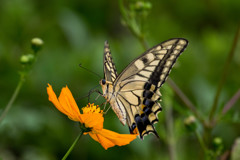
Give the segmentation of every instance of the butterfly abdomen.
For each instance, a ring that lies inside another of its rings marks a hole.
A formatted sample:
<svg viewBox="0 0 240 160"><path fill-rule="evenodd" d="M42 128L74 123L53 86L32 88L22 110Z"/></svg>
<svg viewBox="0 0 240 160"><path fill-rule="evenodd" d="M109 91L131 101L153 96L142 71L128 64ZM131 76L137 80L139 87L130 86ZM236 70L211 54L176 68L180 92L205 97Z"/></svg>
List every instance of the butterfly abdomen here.
<svg viewBox="0 0 240 160"><path fill-rule="evenodd" d="M110 103L114 112L115 112L119 119L122 124L125 125L126 121L126 111L122 105L123 104L118 104L116 103L116 99L113 88L112 82L108 81L107 81L104 79L103 78L100 82L101 88L102 86L103 93L104 94L102 94L105 99Z"/></svg>

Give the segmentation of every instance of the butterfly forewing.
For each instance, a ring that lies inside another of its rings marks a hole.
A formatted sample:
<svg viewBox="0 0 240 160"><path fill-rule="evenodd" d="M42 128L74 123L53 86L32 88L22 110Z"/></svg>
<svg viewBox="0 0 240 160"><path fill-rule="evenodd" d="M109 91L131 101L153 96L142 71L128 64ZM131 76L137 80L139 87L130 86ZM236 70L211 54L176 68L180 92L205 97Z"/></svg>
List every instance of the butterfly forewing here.
<svg viewBox="0 0 240 160"><path fill-rule="evenodd" d="M124 124L125 120L129 127L131 133L136 133L136 128L141 138L145 135L151 132L157 135L153 124L158 121L157 117L157 113L161 111L161 106L158 101L159 101L161 95L159 89L166 79L171 69L179 55L183 52L187 45L188 41L184 39L180 38L176 38L164 42L148 50L129 64L119 76L115 80L113 75L111 81L113 83L113 94L108 94L107 99L111 99L110 104L116 108L117 105L120 110L126 112L118 119ZM111 71L107 70L105 76L110 73L116 73L115 67L116 66L112 65L114 69ZM103 64L112 63L112 59ZM119 113L116 109L114 113ZM111 68L105 66L106 69Z"/></svg>
<svg viewBox="0 0 240 160"><path fill-rule="evenodd" d="M166 68L164 71L168 73L172 67L177 58L186 47L188 42L184 39L180 38L172 39L161 43L153 47L131 62L121 73L116 80L120 82L126 79L127 80L131 79L142 80L147 80L149 79L148 75L151 75L155 70L159 63L160 62L163 64L167 63L165 67L160 64L160 65L163 69ZM164 77L167 78L167 76Z"/></svg>
<svg viewBox="0 0 240 160"><path fill-rule="evenodd" d="M154 53L157 57L156 61L158 62L158 63L151 75L149 81L152 85L153 84L159 88L165 81L168 76L170 71L179 55L183 52L186 47L188 43L185 39L174 39L169 41L168 41L161 44L160 47L154 48L150 51L150 52Z"/></svg>
<svg viewBox="0 0 240 160"><path fill-rule="evenodd" d="M111 54L109 45L107 41L105 41L104 50L104 79L107 81L114 82L118 75L117 74L116 68L115 67L115 63L114 65L113 60Z"/></svg>

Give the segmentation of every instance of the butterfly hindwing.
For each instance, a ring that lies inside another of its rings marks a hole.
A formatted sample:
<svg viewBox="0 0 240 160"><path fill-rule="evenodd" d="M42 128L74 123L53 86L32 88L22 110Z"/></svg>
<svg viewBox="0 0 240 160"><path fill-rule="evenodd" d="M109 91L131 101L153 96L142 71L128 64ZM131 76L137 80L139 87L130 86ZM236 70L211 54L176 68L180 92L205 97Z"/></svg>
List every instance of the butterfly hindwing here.
<svg viewBox="0 0 240 160"><path fill-rule="evenodd" d="M165 81L168 76L171 69L179 55L183 52L187 45L188 41L184 39L180 38L176 38L163 42L148 50L129 64L117 78L112 81L113 77L111 80L113 88L110 94L109 90L102 91L105 93L106 97L105 97L115 109L113 109L118 116L123 125L126 121L129 127L131 133L139 133L141 139L143 139L143 136L151 132L158 136L153 125L154 123L158 122L157 114L161 111L161 106L159 102L161 95L159 89ZM112 58L111 61L107 61L112 64ZM123 113L119 113L120 110Z"/></svg>

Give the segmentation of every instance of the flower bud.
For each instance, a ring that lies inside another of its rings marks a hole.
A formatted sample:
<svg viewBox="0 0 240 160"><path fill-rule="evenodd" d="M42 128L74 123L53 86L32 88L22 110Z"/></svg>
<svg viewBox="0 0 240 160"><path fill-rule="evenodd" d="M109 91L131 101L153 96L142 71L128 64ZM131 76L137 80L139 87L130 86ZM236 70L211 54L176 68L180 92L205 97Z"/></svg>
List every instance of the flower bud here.
<svg viewBox="0 0 240 160"><path fill-rule="evenodd" d="M217 156L221 155L224 148L223 142L221 138L220 137L216 137L213 139L213 143L212 141L214 151Z"/></svg>
<svg viewBox="0 0 240 160"><path fill-rule="evenodd" d="M150 9L152 8L152 4L149 2L145 2L144 4L144 8L149 10Z"/></svg>
<svg viewBox="0 0 240 160"><path fill-rule="evenodd" d="M137 11L142 11L151 9L151 7L152 7L150 2L137 1L134 6L134 9Z"/></svg>
<svg viewBox="0 0 240 160"><path fill-rule="evenodd" d="M43 44L44 43L42 39L38 38L33 38L31 41L31 45L34 52L35 53L36 53L42 48Z"/></svg>
<svg viewBox="0 0 240 160"><path fill-rule="evenodd" d="M25 64L30 64L34 61L35 57L33 54L28 54L26 55L22 55L20 58L20 63Z"/></svg>
<svg viewBox="0 0 240 160"><path fill-rule="evenodd" d="M222 139L219 137L215 137L213 141L213 144L217 146L217 145L222 144Z"/></svg>
<svg viewBox="0 0 240 160"><path fill-rule="evenodd" d="M189 131L195 131L197 127L196 122L196 121L195 117L191 115L192 116L187 117L184 121L184 123L186 127Z"/></svg>

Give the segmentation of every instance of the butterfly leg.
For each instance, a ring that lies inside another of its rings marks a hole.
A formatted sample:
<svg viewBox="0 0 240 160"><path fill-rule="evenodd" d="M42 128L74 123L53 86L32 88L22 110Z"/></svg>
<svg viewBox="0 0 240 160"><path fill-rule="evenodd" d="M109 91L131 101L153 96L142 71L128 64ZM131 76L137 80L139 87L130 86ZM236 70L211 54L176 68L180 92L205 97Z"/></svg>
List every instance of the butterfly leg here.
<svg viewBox="0 0 240 160"><path fill-rule="evenodd" d="M98 94L94 101L94 103L95 103L97 99L102 95Z"/></svg>
<svg viewBox="0 0 240 160"><path fill-rule="evenodd" d="M112 106L108 106L108 107L104 113L105 116L109 110L111 107ZM105 111L106 105L108 102L106 100L104 108Z"/></svg>
<svg viewBox="0 0 240 160"><path fill-rule="evenodd" d="M94 102L100 97L98 96L103 96L101 92L97 89L93 90L90 90L88 94L88 104L90 100L91 94L95 92L99 94L98 95L96 99L95 98Z"/></svg>
<svg viewBox="0 0 240 160"><path fill-rule="evenodd" d="M92 90L89 92L88 101L89 103L90 99L91 98L89 98L91 94L95 92L99 94L97 96L94 101L95 104L95 102L100 96L104 97L102 93L98 90ZM100 106L102 106L104 103L104 108L103 106L104 109L103 110L107 109L106 108L106 106L108 102L107 101L103 102ZM110 108L110 106L109 106L106 111L105 113L104 111L104 115L107 113Z"/></svg>
<svg viewBox="0 0 240 160"><path fill-rule="evenodd" d="M103 102L106 103L104 105L104 109L103 110L107 109L106 108L106 106L108 102L107 101ZM106 110L105 115L107 113L110 107Z"/></svg>

